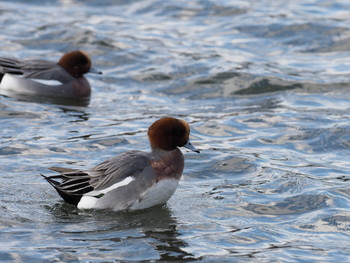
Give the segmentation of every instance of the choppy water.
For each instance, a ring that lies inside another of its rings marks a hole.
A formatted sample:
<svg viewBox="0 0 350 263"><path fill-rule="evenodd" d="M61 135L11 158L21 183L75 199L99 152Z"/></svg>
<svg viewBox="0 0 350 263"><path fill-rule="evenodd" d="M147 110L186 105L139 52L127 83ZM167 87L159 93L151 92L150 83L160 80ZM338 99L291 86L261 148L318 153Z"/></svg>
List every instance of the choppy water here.
<svg viewBox="0 0 350 263"><path fill-rule="evenodd" d="M215 262L350 262L350 160L350 106L350 4L346 1L266 1L161 1L157 0L121 1L0 1L1 56L57 60L65 51L83 49L92 55L94 66L104 72L103 76L88 75L94 93L88 106L62 105L45 101L33 102L0 96L0 262L87 262L192 261ZM55 166L88 168L124 151L132 149L148 150L146 130L153 121L166 115L184 118L192 125L192 143L203 151L198 155L184 150L186 160L184 176L177 191L165 207L136 212L80 211L62 202L53 189L41 178L40 173L50 174L46 167Z"/></svg>

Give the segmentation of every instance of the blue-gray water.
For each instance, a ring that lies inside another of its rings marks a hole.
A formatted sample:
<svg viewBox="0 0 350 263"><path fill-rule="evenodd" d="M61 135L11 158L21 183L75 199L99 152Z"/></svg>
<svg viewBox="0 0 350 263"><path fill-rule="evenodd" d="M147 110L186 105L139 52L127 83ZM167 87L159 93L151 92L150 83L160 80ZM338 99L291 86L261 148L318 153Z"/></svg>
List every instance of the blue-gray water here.
<svg viewBox="0 0 350 263"><path fill-rule="evenodd" d="M32 102L0 96L0 262L108 262L173 261L235 262L350 262L350 122L350 5L348 1L309 0L293 1L275 0L216 1L206 0L182 1L141 0L61 1L11 1L0 1L1 56L57 60L66 51L82 49L91 54L95 68L104 71L103 76L87 75L94 91L89 106L62 105L45 101ZM39 173L52 174L46 168L53 166L89 168L124 151L132 149L149 150L145 131L153 121L166 115L184 118L192 125L192 143L203 151L200 155L183 150L186 159L184 175L177 190L166 206L135 212L81 211L63 203L52 187L43 180Z"/></svg>

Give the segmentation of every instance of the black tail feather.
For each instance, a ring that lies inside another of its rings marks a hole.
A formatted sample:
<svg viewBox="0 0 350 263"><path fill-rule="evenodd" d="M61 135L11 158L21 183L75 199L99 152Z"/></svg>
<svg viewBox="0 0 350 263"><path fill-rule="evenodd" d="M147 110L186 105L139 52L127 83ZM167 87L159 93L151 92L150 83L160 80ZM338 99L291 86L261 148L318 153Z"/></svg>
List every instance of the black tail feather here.
<svg viewBox="0 0 350 263"><path fill-rule="evenodd" d="M66 202L77 206L81 198L84 194L93 190L93 187L89 183L89 176L85 175L75 174L75 177L72 173L68 176L61 174L62 175L47 176L41 174L55 189L62 198ZM56 179L62 180L61 182L54 180Z"/></svg>

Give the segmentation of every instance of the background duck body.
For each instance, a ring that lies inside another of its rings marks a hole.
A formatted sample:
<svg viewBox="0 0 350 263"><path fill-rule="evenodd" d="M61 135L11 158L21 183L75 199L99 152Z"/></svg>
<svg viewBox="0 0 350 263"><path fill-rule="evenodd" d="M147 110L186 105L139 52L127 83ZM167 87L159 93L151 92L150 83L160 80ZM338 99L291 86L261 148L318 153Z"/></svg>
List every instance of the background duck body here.
<svg viewBox="0 0 350 263"><path fill-rule="evenodd" d="M62 56L58 63L42 60L20 60L13 58L0 58L0 94L7 96L14 97L17 95L40 96L46 97L67 98L79 99L80 98L89 98L91 94L91 88L89 83L83 75L89 72L93 72L98 73L91 68L91 59L84 51L72 51Z"/></svg>
<svg viewBox="0 0 350 263"><path fill-rule="evenodd" d="M16 97L16 95L40 96L47 97L70 98L89 98L91 94L91 89L88 82L85 78L76 79L72 79L71 81L63 83L56 80L34 79L28 79L10 74L4 74L0 84L0 94L11 97Z"/></svg>

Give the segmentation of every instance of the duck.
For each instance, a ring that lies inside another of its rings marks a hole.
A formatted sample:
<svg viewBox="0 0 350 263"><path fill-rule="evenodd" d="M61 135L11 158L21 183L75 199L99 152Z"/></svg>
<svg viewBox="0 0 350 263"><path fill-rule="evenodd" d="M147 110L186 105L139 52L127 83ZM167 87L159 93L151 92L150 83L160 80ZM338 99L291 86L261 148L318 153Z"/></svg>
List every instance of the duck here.
<svg viewBox="0 0 350 263"><path fill-rule="evenodd" d="M78 99L90 98L91 93L91 86L83 74L92 73L102 74L103 73L93 68L90 56L86 52L79 50L66 53L60 58L58 62L53 62L44 60L36 59L21 60L14 58L0 58L0 94L11 97L16 97L16 95L27 96L35 96L61 98Z"/></svg>
<svg viewBox="0 0 350 263"><path fill-rule="evenodd" d="M178 119L174 117L164 117L154 122L149 128L147 132L151 150L150 152L146 152L137 150L130 150L103 162L92 168L87 170L71 169L55 167L48 168L60 174L49 176L42 175L50 185L51 184L65 202L73 205L80 209L103 209L116 211L127 210L138 210L165 204L171 197L174 193L178 185L184 169L184 157L179 147L184 147L194 152L200 152L197 148L193 146L189 139L190 131L190 125L184 120Z"/></svg>

